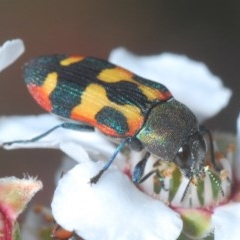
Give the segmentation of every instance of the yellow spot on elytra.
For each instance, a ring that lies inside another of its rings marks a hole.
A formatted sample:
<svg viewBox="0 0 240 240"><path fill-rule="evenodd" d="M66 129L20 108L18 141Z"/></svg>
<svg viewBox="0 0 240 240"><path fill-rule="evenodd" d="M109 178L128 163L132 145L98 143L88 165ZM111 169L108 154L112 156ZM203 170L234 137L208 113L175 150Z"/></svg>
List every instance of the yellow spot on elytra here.
<svg viewBox="0 0 240 240"><path fill-rule="evenodd" d="M107 96L106 91L103 87L97 84L90 84L85 90L81 97L81 103L75 107L73 109L71 113L71 118L76 120L83 121L98 127L101 131L101 126L99 126L95 119L95 115L104 107L111 107L120 112L126 117L129 129L128 135L133 135L142 125L144 120L139 108L133 105L127 105L129 104L121 105L117 104L109 100ZM107 133L106 126L104 133L110 135L111 129Z"/></svg>
<svg viewBox="0 0 240 240"><path fill-rule="evenodd" d="M100 80L111 83L118 82L122 80L128 80L126 81L137 83L136 81L132 79L133 73L132 73L129 71L120 67L116 67L116 68L109 69L105 69L101 71L97 77Z"/></svg>
<svg viewBox="0 0 240 240"><path fill-rule="evenodd" d="M77 116L85 118L94 119L95 115L104 105L101 104L96 102L97 99L101 99L101 103L106 102L106 96L105 89L98 85L94 84L90 84L86 89L82 95L81 98L81 103L75 107L73 109L71 113L72 116ZM104 99L103 97L104 95Z"/></svg>
<svg viewBox="0 0 240 240"><path fill-rule="evenodd" d="M82 56L72 56L70 57L69 57L60 61L60 65L64 66L68 66L74 63L76 63L84 59L84 57Z"/></svg>
<svg viewBox="0 0 240 240"><path fill-rule="evenodd" d="M55 72L51 72L53 73L49 73L46 78L43 85L42 84L42 88L47 96L49 96L55 88L56 88L58 79L56 78L58 78L58 74Z"/></svg>
<svg viewBox="0 0 240 240"><path fill-rule="evenodd" d="M101 71L97 77L100 80L105 82L112 83L124 81L135 83L145 96L147 97L148 101L152 101L158 99L162 99L166 100L167 99L172 95L168 92L164 93L159 90L154 88L140 83L136 80L133 79L134 74L127 70L120 67L116 67L116 68L109 69L105 69Z"/></svg>
<svg viewBox="0 0 240 240"><path fill-rule="evenodd" d="M147 98L150 101L152 101L156 99L161 99L161 98L165 99L165 96L162 94L161 93L158 89L155 89L151 87L144 85L139 85L139 88L142 92Z"/></svg>

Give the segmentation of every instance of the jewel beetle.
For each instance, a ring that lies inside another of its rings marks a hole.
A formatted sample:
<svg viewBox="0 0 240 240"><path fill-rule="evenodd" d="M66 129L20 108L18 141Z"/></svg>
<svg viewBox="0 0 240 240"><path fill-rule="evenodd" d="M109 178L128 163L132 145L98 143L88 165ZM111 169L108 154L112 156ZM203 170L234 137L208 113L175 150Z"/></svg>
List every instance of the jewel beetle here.
<svg viewBox="0 0 240 240"><path fill-rule="evenodd" d="M134 182L139 183L144 179L143 175L146 162L151 153L155 155L161 160L175 162L187 178L191 180L196 177L198 178L204 176L204 161L206 153L206 144L204 139L205 129L200 127L195 116L188 107L176 100L164 85L141 77L121 67L115 65L107 61L91 57L86 57L78 55L69 55L59 54L40 57L32 60L25 65L24 79L29 91L38 104L48 111L66 119L74 120L80 123L65 122L30 140L16 141L8 143L37 141L59 127L92 131L96 128L111 140L119 144L111 158L97 175L90 179L90 183L96 183L111 164L118 153L126 144L132 149L139 151L145 149L146 153L136 166L132 177Z"/></svg>

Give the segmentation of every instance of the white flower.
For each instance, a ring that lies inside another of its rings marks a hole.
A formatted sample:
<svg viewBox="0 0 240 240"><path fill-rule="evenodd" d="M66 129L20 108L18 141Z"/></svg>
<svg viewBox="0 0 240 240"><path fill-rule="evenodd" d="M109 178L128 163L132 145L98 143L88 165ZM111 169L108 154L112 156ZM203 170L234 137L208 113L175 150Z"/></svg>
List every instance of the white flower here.
<svg viewBox="0 0 240 240"><path fill-rule="evenodd" d="M13 145L9 148L28 147L59 148L79 163L60 180L54 194L52 205L53 213L56 220L62 227L75 232L85 239L160 239L176 239L182 230L182 221L178 214L155 198L150 196L149 183L142 185L142 193L125 175L131 173L131 168L139 153L133 153L129 154L119 153L114 164L102 177L96 185L92 186L88 183L90 178L96 174L103 165L102 161L109 160L116 147L100 134L96 132L79 132L62 129L58 129L36 142ZM185 57L171 54L149 57L138 57L127 53L121 49L111 54L111 60L118 64L127 68L142 76L165 84L177 99L186 103L198 117L200 121L214 115L226 106L232 91L223 87L220 79L211 74L204 64L191 61ZM41 116L0 118L0 142L4 142L19 139L28 139L40 134L61 122L47 114ZM215 228L215 239L219 240L219 233L226 232L221 216L225 217L220 208L214 208L213 225L209 224L205 230ZM179 213L183 216L189 215L186 211L194 212L195 216L203 217L202 212L196 212L194 208L181 209L176 205L179 209ZM122 64L129 63L128 58L134 66ZM207 206L212 205L212 199L210 199ZM208 96L208 103L203 102ZM211 218L212 214L208 214L207 219ZM203 108L198 107L200 101ZM221 187L227 191L229 187ZM119 61L118 53L122 56ZM98 164L92 161L99 160ZM148 166L152 167L151 160ZM184 101L184 95L188 97ZM169 191L165 191L166 196ZM236 238L227 238L233 240Z"/></svg>
<svg viewBox="0 0 240 240"><path fill-rule="evenodd" d="M53 213L55 218L61 226L68 230L74 231L85 239L97 240L100 239L130 239L134 240L155 239L175 239L179 236L179 231L182 227L182 222L179 217L174 211L170 211L166 205L157 200L155 200L138 190L126 175L122 174L119 170L113 168L109 169L107 173L103 175L98 184L91 186L89 184L89 179L93 176L103 167L103 163L89 163L79 164L70 171L61 179L55 192L52 207Z"/></svg>
<svg viewBox="0 0 240 240"><path fill-rule="evenodd" d="M5 68L12 64L24 51L25 49L23 41L20 39L13 39L15 40L10 40L5 42L1 47L0 45L0 72Z"/></svg>

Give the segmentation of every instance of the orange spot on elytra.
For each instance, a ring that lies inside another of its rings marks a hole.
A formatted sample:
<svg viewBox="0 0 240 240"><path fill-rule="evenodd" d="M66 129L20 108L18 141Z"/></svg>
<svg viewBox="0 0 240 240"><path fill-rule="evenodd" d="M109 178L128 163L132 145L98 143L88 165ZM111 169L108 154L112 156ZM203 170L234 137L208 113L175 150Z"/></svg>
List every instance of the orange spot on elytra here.
<svg viewBox="0 0 240 240"><path fill-rule="evenodd" d="M35 84L28 84L27 86L29 91L33 97L41 107L42 107L46 110L50 112L51 112L52 108L52 105L50 99L49 101L49 96L48 94L43 87L34 85Z"/></svg>

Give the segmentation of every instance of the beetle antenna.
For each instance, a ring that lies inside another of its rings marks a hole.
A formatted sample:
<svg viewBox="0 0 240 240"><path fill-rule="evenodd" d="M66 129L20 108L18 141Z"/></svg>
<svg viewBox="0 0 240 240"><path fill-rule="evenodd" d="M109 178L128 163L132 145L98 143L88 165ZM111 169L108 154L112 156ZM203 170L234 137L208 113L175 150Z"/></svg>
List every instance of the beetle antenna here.
<svg viewBox="0 0 240 240"><path fill-rule="evenodd" d="M223 189L221 185L221 181L215 177L215 175L209 170L209 166L206 166L204 169L204 170L210 177L213 181L217 187L218 191L220 192L223 197L224 197L224 193ZM183 195L181 199L181 203L183 202L186 196L189 189L191 182L192 184L193 176L189 181L184 191Z"/></svg>
<svg viewBox="0 0 240 240"><path fill-rule="evenodd" d="M209 166L206 166L204 169L207 174L208 172L208 174L213 181L217 187L217 188L223 197L224 197L224 192L221 185L221 181L215 177L213 173L209 170Z"/></svg>

